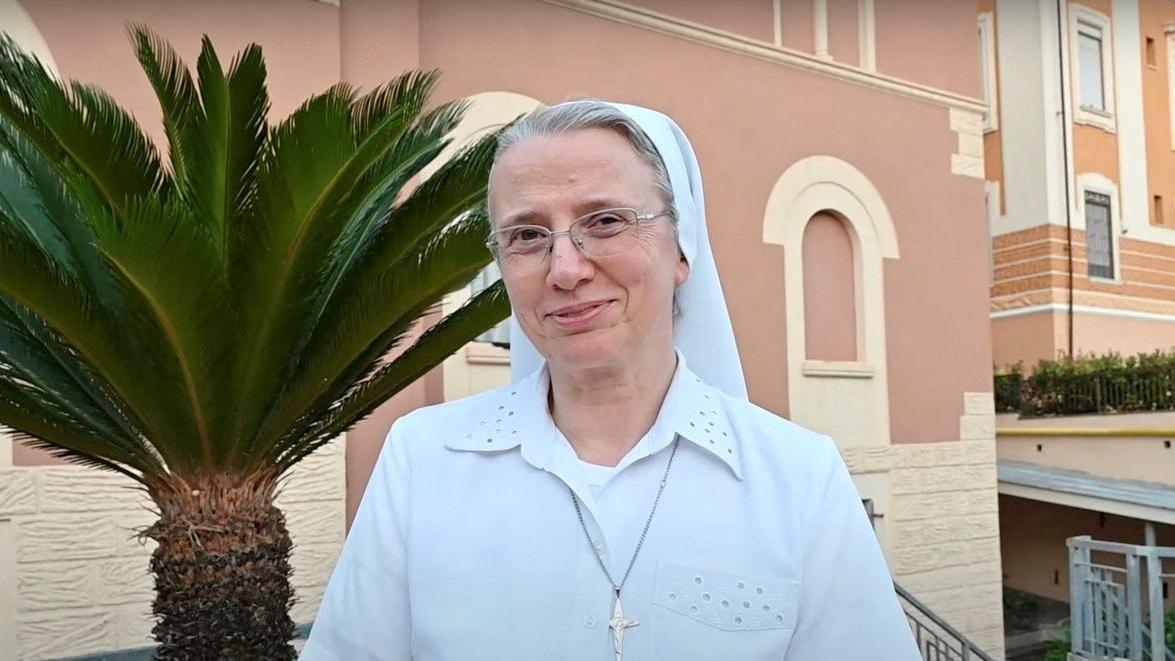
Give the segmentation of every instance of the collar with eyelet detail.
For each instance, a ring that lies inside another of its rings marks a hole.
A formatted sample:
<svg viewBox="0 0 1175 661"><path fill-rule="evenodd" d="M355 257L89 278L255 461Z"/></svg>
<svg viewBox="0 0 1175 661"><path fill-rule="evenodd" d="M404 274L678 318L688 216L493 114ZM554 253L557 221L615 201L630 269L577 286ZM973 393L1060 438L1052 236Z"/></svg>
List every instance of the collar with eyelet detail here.
<svg viewBox="0 0 1175 661"><path fill-rule="evenodd" d="M445 446L456 451L501 452L520 447L523 458L538 468L548 470L554 457L558 434L548 410L549 375L545 363L525 379L478 396L473 412L464 424L454 423ZM642 451L651 456L670 444L676 434L721 460L737 479L742 479L740 444L726 413L726 395L705 383L687 368L683 355L677 351L678 367L653 428L665 427L675 433L652 435Z"/></svg>

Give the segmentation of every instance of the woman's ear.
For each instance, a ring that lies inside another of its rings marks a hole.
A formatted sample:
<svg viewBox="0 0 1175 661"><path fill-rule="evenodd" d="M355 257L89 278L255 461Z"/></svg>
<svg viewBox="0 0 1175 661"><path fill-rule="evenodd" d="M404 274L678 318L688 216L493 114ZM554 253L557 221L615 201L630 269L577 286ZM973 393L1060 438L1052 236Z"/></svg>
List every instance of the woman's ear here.
<svg viewBox="0 0 1175 661"><path fill-rule="evenodd" d="M684 284L688 278L690 271L690 266L688 261L684 255L679 250L679 260L676 267L675 282L677 286Z"/></svg>

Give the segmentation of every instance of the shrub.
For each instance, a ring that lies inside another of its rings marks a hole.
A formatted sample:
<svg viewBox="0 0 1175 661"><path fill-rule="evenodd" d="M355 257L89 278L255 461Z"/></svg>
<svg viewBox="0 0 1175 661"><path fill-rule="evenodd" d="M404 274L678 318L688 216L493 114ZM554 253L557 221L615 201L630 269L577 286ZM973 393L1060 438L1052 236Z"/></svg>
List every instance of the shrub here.
<svg viewBox="0 0 1175 661"><path fill-rule="evenodd" d="M1115 352L1099 355L1079 355L1071 361L1062 355L1056 360L1040 360L1030 374L1025 374L1020 362L995 376L994 385L998 412L1018 411L1025 417L1087 413L1112 413L1167 410L1175 410L1175 348L1125 357Z"/></svg>

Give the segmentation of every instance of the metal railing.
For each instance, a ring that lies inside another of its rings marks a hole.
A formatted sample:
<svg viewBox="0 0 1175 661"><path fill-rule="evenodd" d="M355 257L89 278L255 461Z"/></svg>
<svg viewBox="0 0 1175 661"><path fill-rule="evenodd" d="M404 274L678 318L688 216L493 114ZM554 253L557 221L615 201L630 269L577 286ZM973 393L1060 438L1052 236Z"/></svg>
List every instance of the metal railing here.
<svg viewBox="0 0 1175 661"><path fill-rule="evenodd" d="M1175 574L1164 571L1164 560L1175 560L1175 548L1097 541L1086 535L1068 538L1072 645L1072 658L1094 660L1127 659L1131 661L1175 661L1175 651L1166 647L1162 584L1165 579L1175 578ZM1096 552L1112 559L1105 562L1095 562L1092 555Z"/></svg>
<svg viewBox="0 0 1175 661"><path fill-rule="evenodd" d="M996 378L1000 410L1008 410L1014 406L1013 402L1018 399L1018 410L1022 417L1034 417L1044 415L1069 415L1087 413L1114 413L1175 410L1175 372L1133 372L1124 370L1117 374L1061 374L1045 377L1039 376L1001 375Z"/></svg>
<svg viewBox="0 0 1175 661"><path fill-rule="evenodd" d="M894 586L909 622L922 657L926 661L995 661L958 631L951 626L903 588L895 583Z"/></svg>

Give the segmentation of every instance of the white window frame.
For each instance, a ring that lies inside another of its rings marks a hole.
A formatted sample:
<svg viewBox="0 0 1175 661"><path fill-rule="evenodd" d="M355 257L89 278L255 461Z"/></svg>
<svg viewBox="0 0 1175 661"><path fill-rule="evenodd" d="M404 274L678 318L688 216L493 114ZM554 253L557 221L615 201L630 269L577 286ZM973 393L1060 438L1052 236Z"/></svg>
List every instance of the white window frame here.
<svg viewBox="0 0 1175 661"><path fill-rule="evenodd" d="M999 114L998 101L996 57L995 51L996 47L994 17L992 12L985 12L978 15L978 29L979 33L982 97L986 109L983 120L983 132L987 133L998 130L999 126L998 118Z"/></svg>
<svg viewBox="0 0 1175 661"><path fill-rule="evenodd" d="M998 220L1000 216L1000 181L985 181L985 214L987 222L987 233L986 250L988 262L988 286L993 286L995 282L994 248L993 244Z"/></svg>
<svg viewBox="0 0 1175 661"><path fill-rule="evenodd" d="M1082 5L1072 4L1069 7L1069 38L1071 97L1074 119L1077 123L1095 126L1112 133L1116 131L1115 98L1115 88L1113 71L1113 44L1110 18L1104 14ZM1079 33L1083 27L1100 31L1102 76L1104 110L1081 105L1081 76L1079 52Z"/></svg>
<svg viewBox="0 0 1175 661"><path fill-rule="evenodd" d="M470 298L478 294L493 285L502 276L495 260L493 260L474 277L470 284ZM508 346L511 340L510 323L510 318L508 317L476 337L474 341L496 346L500 343L504 343Z"/></svg>
<svg viewBox="0 0 1175 661"><path fill-rule="evenodd" d="M1165 29L1165 38L1164 42L1166 50L1167 72L1169 100L1169 113L1170 137L1172 148L1175 151L1175 24L1168 24Z"/></svg>
<svg viewBox="0 0 1175 661"><path fill-rule="evenodd" d="M1091 282L1121 284L1121 259L1119 241L1122 230L1119 193L1118 188L1112 181L1099 173L1084 173L1078 176L1078 185L1077 214L1080 224L1080 228L1086 235L1086 266L1084 271ZM1089 254L1088 249L1088 229L1086 225L1085 195L1087 191L1107 195L1110 200L1110 225L1109 232L1113 265L1113 278L1108 278L1088 275Z"/></svg>

